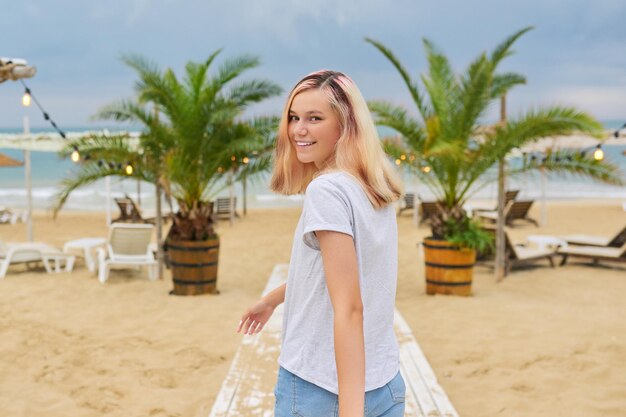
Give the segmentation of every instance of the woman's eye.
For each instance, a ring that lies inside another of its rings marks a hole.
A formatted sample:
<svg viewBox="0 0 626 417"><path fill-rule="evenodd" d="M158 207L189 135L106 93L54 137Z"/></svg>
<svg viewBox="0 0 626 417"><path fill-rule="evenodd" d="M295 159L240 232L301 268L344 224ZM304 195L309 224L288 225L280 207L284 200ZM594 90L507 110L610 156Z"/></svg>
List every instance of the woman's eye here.
<svg viewBox="0 0 626 417"><path fill-rule="evenodd" d="M318 121L323 120L320 117L316 116L312 116L311 119L311 121Z"/></svg>
<svg viewBox="0 0 626 417"><path fill-rule="evenodd" d="M294 115L290 115L292 116L289 116L288 120L291 121L297 121L298 119L298 117Z"/></svg>

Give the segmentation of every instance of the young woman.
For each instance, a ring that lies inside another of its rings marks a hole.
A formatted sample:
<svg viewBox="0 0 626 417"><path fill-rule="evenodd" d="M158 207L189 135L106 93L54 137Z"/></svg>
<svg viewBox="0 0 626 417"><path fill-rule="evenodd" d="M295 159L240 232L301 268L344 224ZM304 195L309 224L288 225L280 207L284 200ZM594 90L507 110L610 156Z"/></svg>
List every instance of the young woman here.
<svg viewBox="0 0 626 417"><path fill-rule="evenodd" d="M304 77L292 90L287 101L279 129L271 187L274 191L285 194L305 193L304 206L294 237L287 283L267 294L244 313L237 331L252 334L260 332L276 307L284 301L283 332L276 395L275 417L297 416L312 417L395 417L404 415L405 386L399 371L399 352L393 329L393 322L397 275L397 227L394 209L391 204L403 193L401 183L384 153L366 103L354 82L342 73L331 71L319 71Z"/></svg>

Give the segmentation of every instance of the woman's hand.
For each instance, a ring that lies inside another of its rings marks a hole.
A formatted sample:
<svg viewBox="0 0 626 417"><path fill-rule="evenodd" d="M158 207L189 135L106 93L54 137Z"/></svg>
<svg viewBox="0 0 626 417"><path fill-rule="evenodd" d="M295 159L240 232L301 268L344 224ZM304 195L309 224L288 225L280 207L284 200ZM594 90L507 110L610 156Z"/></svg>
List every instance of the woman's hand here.
<svg viewBox="0 0 626 417"><path fill-rule="evenodd" d="M260 332L271 316L274 311L275 307L262 298L250 307L243 315L236 332L241 333L242 329L244 334L252 335Z"/></svg>

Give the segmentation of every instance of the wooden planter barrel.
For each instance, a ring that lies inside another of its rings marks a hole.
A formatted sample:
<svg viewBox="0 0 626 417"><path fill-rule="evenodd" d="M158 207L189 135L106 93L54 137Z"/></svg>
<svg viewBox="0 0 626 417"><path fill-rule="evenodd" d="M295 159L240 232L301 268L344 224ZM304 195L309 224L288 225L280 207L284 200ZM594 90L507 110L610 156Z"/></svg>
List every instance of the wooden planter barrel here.
<svg viewBox="0 0 626 417"><path fill-rule="evenodd" d="M471 287L473 276L473 267L475 263L476 255L475 250L467 249L462 249L449 242L430 238L426 238L423 243L424 251L426 283L426 291L428 295L437 294L446 294L467 296L471 295Z"/></svg>
<svg viewBox="0 0 626 417"><path fill-rule="evenodd" d="M172 273L174 288L170 293L177 295L197 295L210 293L215 294L220 293L217 289L217 279L219 248L219 237L204 241L188 241L168 240L166 244L168 253L169 263Z"/></svg>

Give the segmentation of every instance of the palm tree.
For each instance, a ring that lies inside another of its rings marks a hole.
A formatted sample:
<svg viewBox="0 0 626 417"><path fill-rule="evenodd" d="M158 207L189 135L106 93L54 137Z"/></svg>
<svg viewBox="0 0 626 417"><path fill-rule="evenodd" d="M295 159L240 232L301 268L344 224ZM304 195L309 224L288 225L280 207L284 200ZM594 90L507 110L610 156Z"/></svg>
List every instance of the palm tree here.
<svg viewBox="0 0 626 417"><path fill-rule="evenodd" d="M481 54L461 76L456 76L452 70L448 60L430 41L424 40L430 72L421 77L426 93L421 90L391 51L380 43L371 39L366 39L389 59L404 79L422 120L411 117L405 109L387 102L372 101L368 104L376 117L377 124L395 129L403 139L402 146L386 146L391 155L412 154L416 157L410 167L434 193L447 211L460 207L474 194L492 180L483 174L514 149L547 136L567 135L578 131L597 136L602 134L602 125L591 116L570 107L552 107L528 111L516 119L509 120L504 123L486 127L482 121L490 105L517 85L525 83L524 77L514 73L497 74L496 69L501 60L511 54L511 45L530 28L526 28L511 36L496 48L491 55ZM556 157L543 166L549 169L585 175L609 183L622 184L616 166L579 154L571 158L560 158ZM519 173L529 169L536 169L537 165L527 164ZM432 233L443 238L439 228Z"/></svg>
<svg viewBox="0 0 626 417"><path fill-rule="evenodd" d="M276 118L261 117L244 121L241 116L248 106L280 93L282 88L270 81L253 79L232 84L242 73L259 65L259 59L251 56L241 56L225 61L213 76L209 75L209 69L221 50L217 50L203 63L187 62L184 80L179 81L172 69L162 71L154 64L139 56L129 55L123 57L124 62L138 72L139 78L135 87L138 99L121 101L109 105L100 110L96 118L138 123L145 129L134 147L122 138L89 137L69 145L69 149L76 147L92 156L76 176L66 180L58 201L61 205L71 190L103 176L123 173L104 164L99 166L96 162L101 159L125 164L129 161L135 164L134 176L151 182L177 200L179 208L168 236L171 240L202 241L217 237L213 228L211 197L223 185L224 167L229 166L232 156L238 153L264 150L267 135L276 125ZM253 173L253 164L248 170L249 175Z"/></svg>
<svg viewBox="0 0 626 417"><path fill-rule="evenodd" d="M513 150L544 137L582 132L598 136L602 133L602 125L589 115L570 107L555 106L528 111L515 119L503 120L495 125L485 126L484 119L489 107L514 87L525 83L525 78L518 73L498 73L497 69L502 60L512 54L511 48L515 41L532 28L528 27L513 34L495 48L491 54L481 53L462 74L455 74L447 57L429 40L423 40L428 63L428 73L421 75L422 87L412 78L392 51L379 42L371 39L365 39L380 51L396 68L407 87L417 110L418 118L413 117L402 107L384 101L371 101L369 105L379 125L390 127L401 135L401 143L386 143L386 150L397 159L405 155L406 164L429 188L440 202L441 211L432 223L433 238L455 241L463 246L474 248L485 244L484 235L479 234L479 226L469 221L462 205L476 192L493 180L486 173ZM568 158L552 158L545 168L584 175L609 183L620 184L622 180L614 166L583 155L572 155ZM537 168L537 164L527 164L516 173Z"/></svg>

